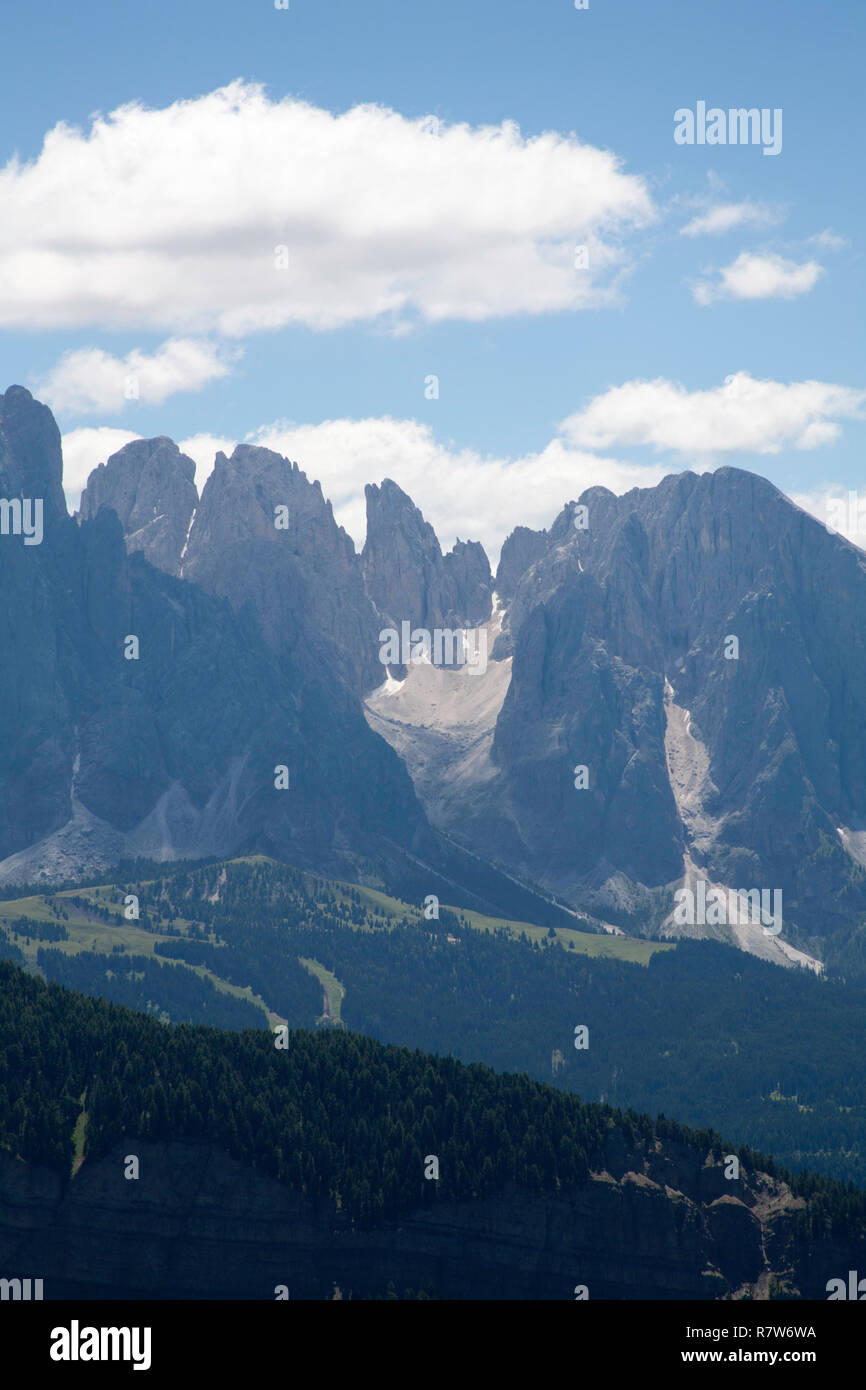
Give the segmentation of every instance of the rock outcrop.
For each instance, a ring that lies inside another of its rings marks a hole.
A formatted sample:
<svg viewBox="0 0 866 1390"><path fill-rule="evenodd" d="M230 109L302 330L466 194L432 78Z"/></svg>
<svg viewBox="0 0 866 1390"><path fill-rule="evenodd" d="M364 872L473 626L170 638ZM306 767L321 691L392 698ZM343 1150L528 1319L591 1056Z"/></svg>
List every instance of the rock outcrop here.
<svg viewBox="0 0 866 1390"><path fill-rule="evenodd" d="M500 600L504 603L510 601L519 582L530 567L547 552L548 536L546 531L538 532L524 526L518 526L509 534L502 547L495 583L495 588Z"/></svg>
<svg viewBox="0 0 866 1390"><path fill-rule="evenodd" d="M342 676L354 690L369 690L383 681L384 673L378 658L378 623L365 591L360 562L349 535L338 524L318 482L310 483L298 465L261 446L238 445L229 459L219 452L197 509L181 571L182 577L228 599L239 613L247 603L255 611L267 641L279 652L296 653L302 648Z"/></svg>
<svg viewBox="0 0 866 1390"><path fill-rule="evenodd" d="M82 493L78 515L85 520L94 520L102 506L115 511L121 523L128 552L141 551L152 564L170 574L178 575L190 525L198 500L194 461L182 453L171 439L164 437L132 440L92 472Z"/></svg>
<svg viewBox="0 0 866 1390"><path fill-rule="evenodd" d="M493 729L478 729L490 746L476 777L462 776L445 797L428 759L417 784L436 823L481 855L542 884L575 906L641 931L673 926L673 890L703 877L708 885L781 892L785 941L775 942L756 926L747 941L727 924L696 924L692 934L715 935L782 960L792 941L809 952L820 951L819 938L866 913L866 755L859 731L866 727L866 653L859 635L866 624L866 557L794 505L769 483L743 470L724 468L712 474L683 473L620 497L598 486L564 507L546 534L519 528L505 544L496 589L506 604L492 658L513 661L510 682ZM403 754L412 731L401 727L399 740L379 725ZM434 715L418 708L419 737Z"/></svg>
<svg viewBox="0 0 866 1390"><path fill-rule="evenodd" d="M719 884L782 890L786 922L805 933L824 933L866 907L866 894L856 832L846 840L839 827L858 827L866 810L866 753L856 732L866 722L866 651L856 635L866 623L866 558L791 503L773 485L743 470L726 468L700 476L684 473L619 498L599 487L583 495L585 529L576 525L575 505L571 503L552 526L547 551L518 582L506 621L514 657L511 685L497 724L492 753L524 863L561 886L605 873L653 888L679 880L687 861ZM700 806L682 807L671 781L669 728L676 711L686 711L689 736L707 763ZM578 764L588 767L589 787L575 791L571 773Z"/></svg>
<svg viewBox="0 0 866 1390"><path fill-rule="evenodd" d="M491 612L492 590L489 562L480 543L458 541L453 550L444 556L435 533L418 508L396 483L387 478L380 486L368 485L365 489L367 505L367 536L361 559L367 590L380 615L398 629L403 620L425 630L465 628L487 620Z"/></svg>
<svg viewBox="0 0 866 1390"><path fill-rule="evenodd" d="M349 797L348 823L369 823L347 762L369 769L378 798L408 808L405 772L365 727L359 698L376 692L373 722L409 766L436 826L486 862L606 920L647 931L672 930L673 891L696 883L782 894L785 943L754 933L758 953L820 952L820 938L866 916L866 558L755 475L729 467L699 476L685 472L620 497L599 486L566 505L546 533L519 526L502 548L495 614L488 560L478 543L459 541L448 555L413 501L391 480L367 488L368 534L362 557L335 519L318 483L271 450L245 445L218 459L197 506L191 465L168 439L134 441L92 474L75 528L63 501L59 436L49 412L16 386L1 399L0 484L8 497L43 497L45 541L28 547L21 536L0 537L0 581L7 589L0 638L13 657L0 677L0 707L8 736L0 756L0 855L16 853L67 826L67 862L106 833L89 815L126 836L171 792L171 825L194 824L216 794L208 824L232 824L234 790L211 779L193 797L160 732L140 711L156 695L141 664L117 665L120 642L162 614L175 645L161 676L177 682L176 652L227 621L191 591L230 603L235 657L246 669L217 681L256 684L242 645L265 640L263 663L294 712L287 726L324 753L343 791L323 798L334 809ZM398 681L385 682L378 632L405 622L430 632L485 625L491 664L510 662L510 670L476 671L457 700L428 679L429 713L410 666L389 664ZM250 747L245 734L224 742L220 778ZM232 836L199 839L197 830L176 838L228 853ZM708 923L697 932L745 943L734 930ZM416 805L408 818L410 843L425 819ZM183 581L176 592L152 577L159 570ZM178 798L181 784L193 799L195 815ZM405 676L399 709L388 702Z"/></svg>

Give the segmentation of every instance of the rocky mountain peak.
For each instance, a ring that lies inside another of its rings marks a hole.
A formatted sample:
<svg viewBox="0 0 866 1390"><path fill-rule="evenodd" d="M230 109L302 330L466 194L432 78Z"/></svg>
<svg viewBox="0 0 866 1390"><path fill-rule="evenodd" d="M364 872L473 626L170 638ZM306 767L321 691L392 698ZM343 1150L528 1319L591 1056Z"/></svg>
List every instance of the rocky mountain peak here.
<svg viewBox="0 0 866 1390"><path fill-rule="evenodd" d="M82 496L78 515L82 519L93 519L104 506L116 512L122 525L128 552L141 551L150 562L167 573L178 574L191 520L198 501L195 479L195 464L169 437L133 440L92 471Z"/></svg>
<svg viewBox="0 0 866 1390"><path fill-rule="evenodd" d="M444 556L435 531L408 495L392 480L386 478L380 486L369 484L365 489L367 508L367 534L361 561L368 593L382 618L397 626L404 620L427 629L473 626L490 615L492 590L489 562L480 543L458 541L451 552Z"/></svg>
<svg viewBox="0 0 866 1390"><path fill-rule="evenodd" d="M34 501L41 498L45 525L68 514L62 486L62 458L60 432L48 407L37 401L24 386L13 385L0 395L0 497L7 499L20 498Z"/></svg>
<svg viewBox="0 0 866 1390"><path fill-rule="evenodd" d="M549 541L548 531L539 531L520 525L511 532L503 544L496 576L495 587L501 601L506 604L511 598L519 581L527 570L546 552Z"/></svg>
<svg viewBox="0 0 866 1390"><path fill-rule="evenodd" d="M239 444L228 459L220 452L203 491L190 533L181 576L227 598L238 612L247 602L256 611L267 641L278 650L291 651L301 642L316 651L357 689L371 689L383 680L383 669L378 661L377 622L365 591L359 558L349 535L338 525L318 481L311 482L297 464L262 446Z"/></svg>

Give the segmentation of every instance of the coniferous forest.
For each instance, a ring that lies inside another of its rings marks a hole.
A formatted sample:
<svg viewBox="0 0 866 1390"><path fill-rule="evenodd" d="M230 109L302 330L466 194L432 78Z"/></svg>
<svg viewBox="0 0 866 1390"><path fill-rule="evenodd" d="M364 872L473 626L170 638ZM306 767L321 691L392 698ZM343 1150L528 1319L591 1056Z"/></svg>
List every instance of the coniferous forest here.
<svg viewBox="0 0 866 1390"><path fill-rule="evenodd" d="M141 1010L160 1021L263 1031L279 1019L294 1029L343 1027L379 1040L531 1077L594 1102L670 1116L700 1128L712 1128L770 1155L782 1166L861 1183L866 1169L866 1092L858 1061L866 1052L866 996L859 986L817 979L805 971L784 971L712 942L684 942L650 955L646 965L584 954L571 946L579 936L477 929L463 913L445 908L429 922L414 904L375 896L264 860L182 869L102 890L98 912L108 928L106 940L123 936L120 906L129 888L141 899L136 940L154 945L150 956L117 941L110 950L69 950L69 942L45 940L49 927L8 912L0 950L22 965L28 948L31 967L49 981ZM338 1017L330 1013L310 961L326 971L342 992ZM585 1027L587 1047L575 1047L575 1028ZM66 897L50 900L63 913ZM77 891L78 911L89 902Z"/></svg>
<svg viewBox="0 0 866 1390"><path fill-rule="evenodd" d="M196 1140L218 1144L243 1163L312 1198L337 1202L363 1225L389 1219L435 1200L473 1200L510 1190L539 1194L568 1193L584 1186L592 1169L601 1167L612 1129L628 1148L650 1153L656 1145L676 1145L702 1164L729 1151L721 1136L710 1130L689 1130L677 1122L585 1103L524 1076L494 1073L490 1068L394 1047L342 1030L290 1031L283 1049L264 1031L225 1032L200 1026L165 1025L134 1011L36 980L7 960L0 963L0 1145L12 1155L69 1177L75 1156L74 1133L81 1114L86 1115L83 1157L97 1159L119 1140ZM784 1179L805 1204L795 1219L798 1232L866 1240L866 1196L854 1187L808 1174L789 1176L768 1159L743 1148L736 1151L744 1168ZM432 1151L439 1157L441 1176L435 1185L424 1178L425 1159Z"/></svg>
<svg viewBox="0 0 866 1390"><path fill-rule="evenodd" d="M645 965L581 953L579 935L476 930L465 914L442 907L438 919L428 921L414 904L384 899L267 861L235 862L128 881L111 891L100 911L111 926L121 927L123 895L132 887L140 897L139 941L153 941L154 953L146 958L135 949L68 952L65 944L40 941L32 961L44 978L144 1010L162 1019L232 1028L267 1027L268 1013L296 1028L311 1028L323 1019L323 989L301 960L319 962L342 986L341 1024L378 1039L525 1074L599 1102L674 1116L686 1123L717 1128L795 1170L806 1168L848 1181L863 1182L866 1174L866 1089L859 1060L866 1054L866 991L858 983L818 979L803 970L784 971L717 943L680 941L675 948L652 953ZM7 949L19 955L25 927L11 933L9 909ZM574 1047L575 1026L588 1028L588 1047ZM252 993L244 998L214 987L217 981Z"/></svg>

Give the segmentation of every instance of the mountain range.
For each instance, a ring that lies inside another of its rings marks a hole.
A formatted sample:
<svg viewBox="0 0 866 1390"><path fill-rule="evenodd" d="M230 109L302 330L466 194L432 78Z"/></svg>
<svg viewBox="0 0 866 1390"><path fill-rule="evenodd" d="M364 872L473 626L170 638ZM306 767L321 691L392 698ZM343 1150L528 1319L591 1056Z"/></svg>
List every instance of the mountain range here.
<svg viewBox="0 0 866 1390"><path fill-rule="evenodd" d="M73 518L63 497L60 435L48 409L17 385L0 397L0 498L44 498L43 544L0 535L0 716L0 883L48 882L101 872L126 854L163 859L258 852L355 881L436 894L538 922L581 915L589 927L648 935L712 936L781 963L821 964L829 944L858 933L866 903L866 557L757 475L738 469L679 473L619 497L599 486L566 503L546 532L518 526L504 543L495 578L480 543L460 540L447 554L414 502L391 479L367 486L367 540L360 555L323 494L296 463L252 444L218 455L199 497L192 462L166 437L131 442L92 472ZM681 920L675 904L700 886L781 894L783 930L768 932L765 920ZM433 651L442 630L468 632L475 661ZM406 627L413 645L386 649L385 637Z"/></svg>

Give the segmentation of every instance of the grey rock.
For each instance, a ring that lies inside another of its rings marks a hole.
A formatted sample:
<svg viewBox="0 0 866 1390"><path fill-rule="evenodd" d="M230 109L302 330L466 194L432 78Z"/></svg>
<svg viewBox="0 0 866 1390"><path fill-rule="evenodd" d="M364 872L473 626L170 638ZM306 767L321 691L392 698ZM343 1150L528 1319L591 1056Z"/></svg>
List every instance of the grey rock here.
<svg viewBox="0 0 866 1390"><path fill-rule="evenodd" d="M525 570L514 591L499 657L514 651L512 678L496 727L491 756L501 775L489 788L489 800L502 814L473 847L493 855L506 841L514 862L575 902L613 875L655 890L680 879L686 855L708 879L736 887L780 888L787 928L815 938L866 910L860 831L866 815L866 745L858 731L866 727L866 651L857 635L866 625L866 556L791 503L771 483L741 469L725 468L710 474L683 473L618 498L604 488L593 488L579 499L589 510L588 530L575 529L573 502L554 521L545 553ZM666 752L667 721L674 710L687 711L686 726L709 761L701 805L687 814L673 793ZM579 763L590 768L590 790L575 791L570 772ZM727 636L739 638L739 659L724 658Z"/></svg>
<svg viewBox="0 0 866 1390"><path fill-rule="evenodd" d="M450 629L473 626L489 617L492 595L489 561L480 543L458 541L453 550L444 556L434 530L404 491L389 478L379 486L368 484L365 489L367 508L367 536L361 560L368 593L382 619L398 629L403 620L432 633L435 628Z"/></svg>
<svg viewBox="0 0 866 1390"><path fill-rule="evenodd" d="M517 526L504 542L496 575L495 588L501 601L506 602L512 598L518 583L530 567L547 552L549 538L546 531L535 531L524 526Z"/></svg>
<svg viewBox="0 0 866 1390"><path fill-rule="evenodd" d="M430 833L406 772L392 750L369 730L356 698L323 654L301 642L288 654L265 643L253 604L236 613L224 598L159 571L139 551L127 555L120 518L112 507L100 507L94 519L75 523L66 513L62 491L60 441L49 412L18 388L0 398L0 480L7 488L47 497L44 543L27 548L19 536L0 537L0 728L0 876L5 882L68 873L71 854L80 853L82 871L117 857L119 840L127 850L162 857L238 852L251 845L298 863L355 875L359 856L380 856L388 846L431 849ZM140 642L140 659L124 659L125 638L132 633ZM275 766L289 767L290 790L274 789Z"/></svg>
<svg viewBox="0 0 866 1390"><path fill-rule="evenodd" d="M255 611L266 639L280 653L302 653L336 671L354 690L369 690L385 677L378 659L378 623L365 591L360 562L349 535L336 522L318 481L311 483L296 464L267 449L238 444L230 459L219 453L196 512L181 572L182 577L228 599L238 613L247 605ZM285 528L275 526L277 519L288 521Z"/></svg>
<svg viewBox="0 0 866 1390"><path fill-rule="evenodd" d="M191 520L198 501L193 460L182 453L171 439L164 437L133 440L91 472L82 495L78 515L85 520L94 519L102 506L116 511L121 523L128 552L141 551L152 564L170 574L178 575Z"/></svg>

